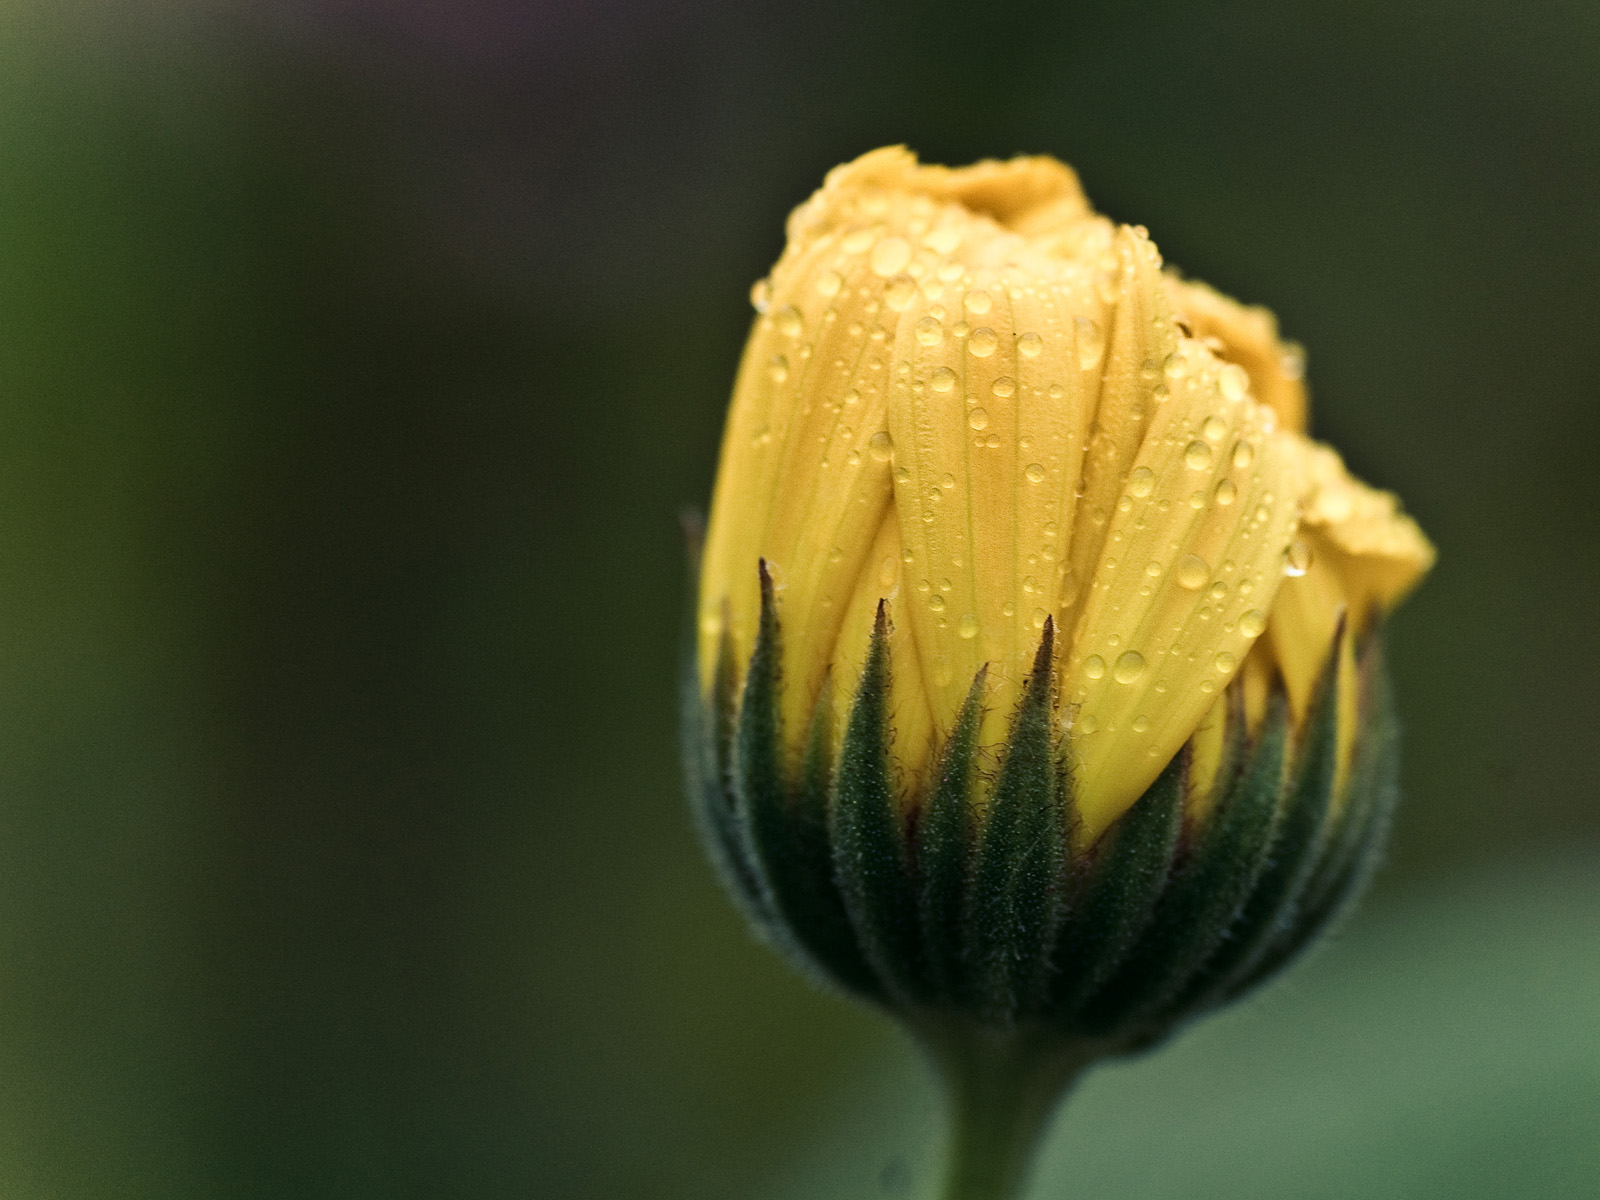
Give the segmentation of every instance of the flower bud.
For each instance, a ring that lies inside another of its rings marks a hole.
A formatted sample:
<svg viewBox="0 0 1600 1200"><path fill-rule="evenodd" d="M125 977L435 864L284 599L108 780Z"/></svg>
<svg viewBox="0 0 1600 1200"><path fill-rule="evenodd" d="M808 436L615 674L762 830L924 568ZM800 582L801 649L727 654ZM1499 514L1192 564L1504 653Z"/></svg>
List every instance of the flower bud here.
<svg viewBox="0 0 1600 1200"><path fill-rule="evenodd" d="M752 295L758 312L734 390L701 562L683 691L685 754L693 806L730 890L765 936L817 977L918 1021L1046 1031L1102 1054L1136 1049L1265 977L1321 929L1364 879L1394 795L1395 741L1378 631L1383 616L1431 565L1433 549L1392 497L1351 479L1336 453L1307 439L1302 352L1279 339L1273 318L1166 270L1146 233L1093 213L1069 168L1044 157L942 169L890 147L839 168L789 219L786 250Z"/></svg>

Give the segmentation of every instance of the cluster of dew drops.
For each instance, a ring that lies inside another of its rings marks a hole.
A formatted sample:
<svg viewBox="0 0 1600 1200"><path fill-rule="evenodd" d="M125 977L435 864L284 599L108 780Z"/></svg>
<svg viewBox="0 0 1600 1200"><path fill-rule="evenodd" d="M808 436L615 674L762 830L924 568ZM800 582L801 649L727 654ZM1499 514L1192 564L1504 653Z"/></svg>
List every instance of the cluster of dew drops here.
<svg viewBox="0 0 1600 1200"><path fill-rule="evenodd" d="M929 300L939 300L946 285L968 283L965 266L948 258L931 267L904 237L881 237L879 226L853 229L839 240L839 250L854 257L869 252L871 272L883 280L882 303L897 313L909 307L919 287ZM966 289L962 299L963 316L950 331L974 357L987 358L999 348L1001 338L986 324L973 328L965 317L981 320L994 304L988 289ZM790 303L771 313L771 282L765 277L751 287L751 304L779 336L798 345L792 352L803 361L811 356L812 345L801 342L806 327L800 308ZM1209 470L1228 426L1219 416L1209 415L1183 450L1184 465L1195 471ZM1199 555L1182 556L1172 569L1175 583L1189 591L1207 588L1209 598L1219 601L1228 589ZM1076 316L1074 332L1080 369L1093 370L1105 353L1105 331L1090 317ZM955 251L961 234L943 225L928 232L931 200L907 231L941 256ZM1144 363L1145 380L1156 379L1150 397L1157 405L1171 396L1167 380L1175 381L1190 367L1181 353L1160 364ZM1147 662L1137 650L1129 649L1117 656L1108 671L1116 683L1132 684L1144 676ZM919 344L931 347L944 342L946 309L937 304L913 328ZM999 448L1001 439L987 431L990 416L974 397L968 397L967 421L978 447ZM1217 381L1224 398L1235 402L1246 395L1249 377L1237 364L1224 364ZM1298 537L1282 551L1282 571L1289 577L1303 576L1311 565L1311 551ZM1121 506L1149 496L1155 488L1154 474L1145 466L1129 473ZM866 451L875 462L891 463L895 450L891 434L880 429L867 440ZM813 286L829 302L846 289L845 278L831 267L818 275ZM1114 255L1093 278L1103 302L1112 303L1116 291ZM1266 615L1253 607L1237 618L1237 630L1251 640L1265 631ZM773 385L786 384L792 371L789 353L772 353L765 368ZM925 580L918 584L933 611L942 614L951 582L942 579L937 586ZM1035 331L1016 335L1016 352L1022 358L1037 358L1044 350L1044 339ZM1222 507L1238 499L1237 485L1226 476L1217 483L1210 498ZM948 367L938 367L925 384L940 393L952 391L957 378ZM1103 657L1094 653L1083 659L1083 674L1092 681L1103 678L1109 669ZM1247 470L1255 453L1249 440L1239 440L1231 453L1234 467ZM981 631L977 615L966 612L956 624L959 637L971 640ZM999 376L991 385L996 397L1009 400L1018 385L1008 376ZM1237 657L1227 650L1216 653L1214 667L1225 678L1237 665ZM1031 484L1043 483L1048 474L1041 463L1028 463L1022 473ZM860 400L859 392L850 388L835 407L840 410ZM937 499L941 488L954 487L954 478L946 476L930 489L930 499ZM1041 629L1048 614L1042 606L1031 612L1032 625ZM880 323L870 330L871 341L883 343L888 333ZM1136 733L1149 729L1149 718L1136 715L1131 726ZM1195 508L1205 507L1206 495L1197 491L1188 503ZM892 562L879 569L886 587L893 575ZM765 425L754 434L758 445L771 440ZM909 472L902 466L895 471L898 483L909 482ZM837 319L837 309L829 307L822 316L827 324ZM859 464L860 451L852 449L846 457L851 466ZM1216 685L1209 678L1201 682L1201 691L1212 692ZM878 302L868 299L867 316L876 314ZM1054 400L1064 394L1058 383L1049 389ZM882 370L882 359L870 359L867 368ZM1162 565L1152 562L1146 572L1161 575ZM1007 617L1015 615L1015 605L1008 602L1002 610ZM874 200L867 196L862 206L870 215ZM1079 732L1094 732L1087 717ZM914 557L908 548L901 557L909 565ZM1265 522L1264 505L1253 524ZM1080 479L1076 494L1083 495L1085 484ZM1092 514L1102 523L1107 514ZM1159 680L1154 690L1167 690ZM852 336L863 331L852 325Z"/></svg>

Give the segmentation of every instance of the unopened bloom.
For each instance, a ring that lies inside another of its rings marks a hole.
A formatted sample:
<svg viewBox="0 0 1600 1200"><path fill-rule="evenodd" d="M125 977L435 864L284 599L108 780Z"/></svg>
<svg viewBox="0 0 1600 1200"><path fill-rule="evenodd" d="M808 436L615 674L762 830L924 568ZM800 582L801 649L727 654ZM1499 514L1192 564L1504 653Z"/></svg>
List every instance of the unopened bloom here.
<svg viewBox="0 0 1600 1200"><path fill-rule="evenodd" d="M1432 563L1432 547L1392 496L1352 479L1336 452L1307 438L1303 354L1279 338L1274 318L1167 270L1146 232L1093 213L1070 169L1047 157L934 168L893 147L841 167L790 217L784 254L753 294L757 315L735 387L703 550L685 712L691 787L714 851L747 910L773 940L826 978L910 1015L955 1014L986 1029L1049 1029L1106 1053L1149 1043L1182 1018L1237 993L1299 947L1358 883L1383 823L1394 763L1377 627Z"/></svg>

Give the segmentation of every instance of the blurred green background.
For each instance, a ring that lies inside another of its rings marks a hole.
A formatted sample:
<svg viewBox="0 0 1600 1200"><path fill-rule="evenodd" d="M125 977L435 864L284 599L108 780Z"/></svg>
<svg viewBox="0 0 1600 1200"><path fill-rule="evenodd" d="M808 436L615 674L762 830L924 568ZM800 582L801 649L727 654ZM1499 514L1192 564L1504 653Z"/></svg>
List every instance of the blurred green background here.
<svg viewBox="0 0 1600 1200"><path fill-rule="evenodd" d="M12 0L0 7L0 1197L865 1197L927 1194L943 1121L921 1064L881 1019L810 991L746 936L697 853L678 786L671 691L682 573L675 510L707 496L724 402L749 316L746 291L781 249L781 220L835 162L901 140L933 162L1041 151L1072 161L1102 209L1149 226L1168 259L1237 296L1269 304L1310 351L1316 426L1367 479L1398 489L1442 550L1438 571L1393 623L1391 646L1408 733L1407 798L1377 894L1346 934L1283 984L1146 1060L1091 1077L1044 1155L1041 1197L1600 1197L1600 790L1595 765L1600 418L1594 344L1600 317L1600 9L1585 0L1118 4L679 0L164 3Z"/></svg>

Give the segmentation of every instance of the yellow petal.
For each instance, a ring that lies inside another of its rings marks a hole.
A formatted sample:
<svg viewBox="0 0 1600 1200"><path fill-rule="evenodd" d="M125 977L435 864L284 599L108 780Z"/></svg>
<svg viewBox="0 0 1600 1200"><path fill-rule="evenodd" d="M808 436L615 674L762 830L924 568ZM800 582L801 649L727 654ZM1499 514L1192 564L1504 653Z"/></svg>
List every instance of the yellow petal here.
<svg viewBox="0 0 1600 1200"><path fill-rule="evenodd" d="M1207 343L1223 361L1239 365L1248 375L1249 386L1256 398L1276 411L1282 428L1304 432L1307 424L1307 397L1304 379L1305 352L1298 345L1280 340L1276 318L1269 310L1259 306L1245 306L1198 281L1186 280L1169 270L1166 279L1166 292L1174 310L1200 340Z"/></svg>
<svg viewBox="0 0 1600 1200"><path fill-rule="evenodd" d="M1137 448L1108 511L1104 536L1095 542L1091 582L1075 632L1064 678L1083 838L1090 841L1134 802L1192 733L1262 631L1281 576L1281 558L1296 522L1298 493L1293 475L1299 460L1289 436L1275 430L1275 413L1222 382L1227 368L1202 344L1183 337L1164 368L1165 399L1152 404L1142 441L1123 433ZM1144 345L1160 345L1166 325L1165 299L1154 279L1154 251L1139 250L1144 282ZM1113 397L1110 373L1100 410L1138 403L1134 376L1121 384L1135 395ZM1099 511L1107 505L1090 483Z"/></svg>
<svg viewBox="0 0 1600 1200"><path fill-rule="evenodd" d="M892 513L885 516L871 550L867 566L846 611L832 659L834 746L841 745L850 705L864 670L879 601L887 602L890 693L889 711L893 752L900 773L900 799L907 804L925 785L936 746L925 681L906 615L908 604L898 522Z"/></svg>

